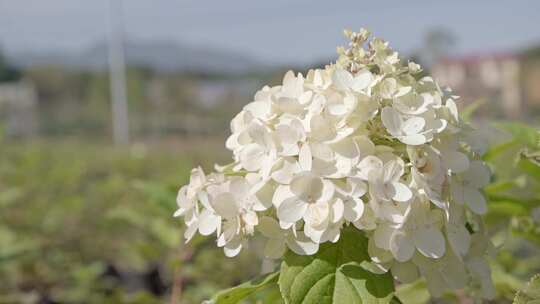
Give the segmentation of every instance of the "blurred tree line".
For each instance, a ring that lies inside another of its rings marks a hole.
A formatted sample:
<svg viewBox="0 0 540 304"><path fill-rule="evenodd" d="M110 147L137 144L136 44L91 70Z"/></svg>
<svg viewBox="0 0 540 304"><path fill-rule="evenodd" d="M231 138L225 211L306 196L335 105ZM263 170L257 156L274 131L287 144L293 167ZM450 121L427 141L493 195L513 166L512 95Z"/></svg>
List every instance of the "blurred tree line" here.
<svg viewBox="0 0 540 304"><path fill-rule="evenodd" d="M110 117L109 86L108 74L103 71L86 71L70 70L56 66L45 66L41 67L33 67L25 71L25 76L34 83L38 94L40 119L41 119L41 134L48 135L84 134L90 136L102 136L107 133L111 126ZM200 106L198 102L197 80L192 77L180 74L162 75L143 68L132 67L127 70L127 87L131 127L137 133L144 135L150 133L164 133L176 130L180 132L192 132L196 130L183 130L189 127L181 123L189 116L221 115L215 111L207 111Z"/></svg>
<svg viewBox="0 0 540 304"><path fill-rule="evenodd" d="M223 135L229 130L229 121L252 97L254 92L274 77L276 71L264 72L253 72L241 75L215 74L179 71L175 72L165 72L137 66L128 66L126 80L131 134L140 139L161 137L173 134L177 136L192 136ZM15 82L23 79L35 89L37 97L37 109L38 129L36 133L43 137L81 136L96 139L109 137L111 130L111 114L109 76L107 70L94 70L54 65L33 66L19 70L9 64L0 53L0 82Z"/></svg>
<svg viewBox="0 0 540 304"><path fill-rule="evenodd" d="M7 82L16 81L20 79L21 77L21 72L17 69L9 64L6 59L3 53L0 48L0 83L3 82Z"/></svg>

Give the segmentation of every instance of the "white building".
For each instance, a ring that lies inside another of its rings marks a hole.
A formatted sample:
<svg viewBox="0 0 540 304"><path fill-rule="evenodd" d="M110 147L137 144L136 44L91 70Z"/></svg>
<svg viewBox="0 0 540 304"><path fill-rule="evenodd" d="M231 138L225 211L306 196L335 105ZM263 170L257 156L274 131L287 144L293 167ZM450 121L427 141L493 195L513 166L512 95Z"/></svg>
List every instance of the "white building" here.
<svg viewBox="0 0 540 304"><path fill-rule="evenodd" d="M485 54L471 56L448 58L441 60L432 67L432 73L442 86L450 86L456 94L460 95L465 103L483 99L490 104L489 110L497 113L489 113L501 115L508 118L516 118L523 114L523 104L520 80L521 67L519 57L512 54Z"/></svg>

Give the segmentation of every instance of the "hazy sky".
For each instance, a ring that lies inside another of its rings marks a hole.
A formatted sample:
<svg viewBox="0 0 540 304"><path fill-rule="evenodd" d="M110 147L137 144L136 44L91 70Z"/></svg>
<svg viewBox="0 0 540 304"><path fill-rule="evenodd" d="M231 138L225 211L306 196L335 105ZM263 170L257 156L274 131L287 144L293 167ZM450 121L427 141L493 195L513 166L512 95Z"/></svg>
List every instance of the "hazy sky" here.
<svg viewBox="0 0 540 304"><path fill-rule="evenodd" d="M330 56L334 53L336 45L343 43L341 32L344 27L356 29L362 26L368 27L377 35L390 41L395 48L404 52L409 52L420 45L427 30L434 27L444 27L453 32L458 39L458 52L500 51L516 49L534 42L540 42L540 0L523 1L489 0L418 1L408 0L365 1L262 0L193 0L189 1L171 0L124 0L125 29L129 36L146 39L167 40L243 52L266 62L305 63ZM0 0L0 44L11 52L26 49L50 50L82 48L105 38L107 33L109 0Z"/></svg>

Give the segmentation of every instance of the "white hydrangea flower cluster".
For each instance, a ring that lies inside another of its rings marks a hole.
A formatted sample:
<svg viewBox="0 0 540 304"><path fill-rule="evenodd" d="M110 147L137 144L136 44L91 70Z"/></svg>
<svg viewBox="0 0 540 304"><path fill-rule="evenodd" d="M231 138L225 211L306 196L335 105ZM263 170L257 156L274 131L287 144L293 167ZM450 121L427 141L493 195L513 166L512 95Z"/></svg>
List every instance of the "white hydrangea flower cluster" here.
<svg viewBox="0 0 540 304"><path fill-rule="evenodd" d="M338 241L343 227L352 225L369 237L369 254L374 262L383 269L390 270L396 279L402 282L410 282L421 276L425 277L430 292L437 297L447 288L457 289L477 285L483 296L488 298L495 295L487 258L492 246L484 231L480 216L487 211L486 201L480 189L490 181L490 170L479 158L483 148L478 146L473 130L459 118L454 96L447 90L442 90L431 77L421 77L421 66L412 62L403 64L397 53L389 48L388 43L376 38L367 42L369 34L365 29L357 33L346 31L346 35L351 41L348 48L338 48L339 60L323 69L310 70L305 77L288 72L279 86L262 88L231 122L232 135L226 140L226 147L234 153L234 162L207 176L199 167L192 171L190 183L180 189L177 200L179 208L175 215L184 216L187 227L185 236L189 241L197 231L203 235L217 235L217 244L230 257L237 255L250 237L258 233L268 239L264 254L269 258L280 258L288 248L297 254L310 255L317 253L320 243Z"/></svg>

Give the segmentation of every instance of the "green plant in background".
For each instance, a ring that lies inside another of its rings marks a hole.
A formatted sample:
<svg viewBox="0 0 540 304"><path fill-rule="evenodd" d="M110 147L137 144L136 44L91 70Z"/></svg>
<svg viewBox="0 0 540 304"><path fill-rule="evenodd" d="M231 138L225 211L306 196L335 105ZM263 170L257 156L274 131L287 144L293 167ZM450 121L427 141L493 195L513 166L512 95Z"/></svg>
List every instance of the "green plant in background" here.
<svg viewBox="0 0 540 304"><path fill-rule="evenodd" d="M216 158L215 154L209 155L199 147L179 150L182 154L158 152L162 147L149 148L138 144L128 149L113 149L103 145L74 142L1 144L0 174L0 275L2 282L0 289L0 303L34 303L38 302L85 303L161 303L173 288L173 277L184 282L181 291L183 301L195 303L207 298L220 288L233 285L244 278L255 274L259 267L253 264L254 255L244 254L238 262L241 267L217 262L221 253L204 240L186 247L181 245L182 226L169 215L175 206L176 184L187 179L182 174L194 163L206 163L205 159ZM215 271L227 273L227 276L214 276Z"/></svg>
<svg viewBox="0 0 540 304"><path fill-rule="evenodd" d="M204 152L210 150L204 145L195 145L189 150L158 147L135 146L130 149L112 149L100 144L82 144L78 142L19 143L3 142L0 146L0 276L3 280L0 286L0 303L34 303L44 298L63 303L161 303L169 299L176 283L178 299L176 303L198 303L217 294L214 300L220 304L226 294L233 293L233 301L227 297L228 303L242 299L247 303L281 303L281 298L276 274L237 289L216 293L220 289L235 285L259 274L262 252L262 244L256 244L232 263L224 258L221 251L210 241L200 238L188 246L181 242L182 226L169 215L175 208L176 184L186 181L185 172L194 164L200 163L207 167L217 156ZM501 124L497 126L503 140L491 146L484 157L494 173L493 182L484 189L489 201L489 212L486 216L486 224L500 251L492 261L497 297L492 303L511 303L517 291L525 288L527 280L540 271L540 250L537 209L540 205L540 169L537 165L538 129L518 124ZM396 295L404 303L429 303L429 296L423 281L396 286ZM324 269L332 278L343 277L342 271L348 263L327 264ZM157 281L143 279L156 268L162 285L159 293L145 282ZM353 276L355 272L373 271L366 262L352 261L354 271L344 273ZM434 302L456 303L463 295L449 294ZM359 278L350 285L352 290L368 281ZM314 263L306 260L297 263ZM290 272L295 269L285 265ZM168 153L162 151L182 151Z"/></svg>
<svg viewBox="0 0 540 304"><path fill-rule="evenodd" d="M540 303L540 275L535 275L527 284L525 288L518 291L514 300L513 304L536 304Z"/></svg>
<svg viewBox="0 0 540 304"><path fill-rule="evenodd" d="M502 123L495 126L507 135L507 139L492 146L486 154L485 159L491 166L494 173L494 181L485 189L490 205L490 211L485 219L494 239L500 243L499 253L496 258L494 276L497 286L499 297L509 300L513 298L513 292L521 288L527 279L540 270L538 229L538 209L540 205L540 167L535 156L540 150L540 134L538 129L516 123Z"/></svg>

